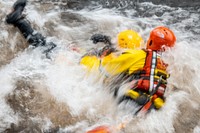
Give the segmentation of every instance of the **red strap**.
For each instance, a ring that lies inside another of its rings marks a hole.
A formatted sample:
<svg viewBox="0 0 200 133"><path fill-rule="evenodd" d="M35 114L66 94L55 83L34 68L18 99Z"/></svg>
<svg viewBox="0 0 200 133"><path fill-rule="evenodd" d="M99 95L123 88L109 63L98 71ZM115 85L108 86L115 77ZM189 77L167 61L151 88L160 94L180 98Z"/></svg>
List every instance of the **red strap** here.
<svg viewBox="0 0 200 133"><path fill-rule="evenodd" d="M142 113L147 113L147 112L150 108L152 104L152 102L150 101L146 103L141 110Z"/></svg>

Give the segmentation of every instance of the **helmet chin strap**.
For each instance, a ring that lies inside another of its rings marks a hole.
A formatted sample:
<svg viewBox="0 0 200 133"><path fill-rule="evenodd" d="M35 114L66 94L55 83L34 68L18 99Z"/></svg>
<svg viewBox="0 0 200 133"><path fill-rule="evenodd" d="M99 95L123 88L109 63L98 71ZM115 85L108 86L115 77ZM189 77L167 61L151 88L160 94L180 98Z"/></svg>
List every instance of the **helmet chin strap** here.
<svg viewBox="0 0 200 133"><path fill-rule="evenodd" d="M166 48L167 49L166 45L163 45L160 50L157 51L157 54L161 57L162 57L162 53L165 52Z"/></svg>
<svg viewBox="0 0 200 133"><path fill-rule="evenodd" d="M161 49L159 51L163 52L167 49L166 46L167 45L162 45Z"/></svg>

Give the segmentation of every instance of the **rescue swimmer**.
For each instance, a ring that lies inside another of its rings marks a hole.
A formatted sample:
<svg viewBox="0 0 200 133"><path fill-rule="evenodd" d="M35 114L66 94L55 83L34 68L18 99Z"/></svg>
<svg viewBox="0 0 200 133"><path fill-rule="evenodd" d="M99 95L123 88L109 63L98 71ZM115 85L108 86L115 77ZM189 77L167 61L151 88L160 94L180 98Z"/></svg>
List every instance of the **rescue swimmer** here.
<svg viewBox="0 0 200 133"><path fill-rule="evenodd" d="M140 34L133 30L125 30L121 32L120 32L117 37L117 45L115 45L111 42L111 38L108 36L100 34L94 34L91 38L94 44L101 42L105 43L105 47L99 50L95 49L93 49L88 52L84 55L83 56L80 61L80 64L85 65L89 71L91 70L95 70L99 71L101 66L105 66L103 65L106 64L112 60L110 59L116 59L116 54L120 54L129 49L141 49L142 46L144 46L144 42ZM113 71L114 72L109 71L109 75L116 75L121 73L121 71L118 72L117 70Z"/></svg>
<svg viewBox="0 0 200 133"><path fill-rule="evenodd" d="M92 49L81 58L80 63L86 67L89 73L89 75L95 73L96 77L97 80L102 79L103 79L103 85L111 91L111 94L113 91L116 98L118 90L123 82L128 81L126 80L130 77L125 74L127 73L122 73L120 69L114 69L110 66L105 70L104 70L109 62L112 61L116 62L115 61L119 62L117 57L126 51L136 49L140 49L144 46L144 42L140 34L133 30L124 30L117 35L117 45L113 44L111 41L111 37L105 35L99 34L94 34L91 38L94 44L98 43L100 42L105 44L106 45L102 48L98 49ZM124 60L124 65L129 65L129 61L128 60ZM130 66L126 66L124 67L128 67Z"/></svg>
<svg viewBox="0 0 200 133"><path fill-rule="evenodd" d="M166 88L167 82L167 78L169 78L169 75L166 70L168 65L164 63L161 57L161 53L165 51L166 48L170 48L174 46L176 41L176 38L173 32L168 28L163 26L159 26L152 30L146 45L146 49L134 49L135 47L131 49L126 49L120 54L115 52L112 52L106 56L103 56L103 58L97 58L100 60L98 63L99 70L102 72L103 71L108 75L123 75L132 85L129 90L125 93L123 98L119 102L127 99L131 99L143 107L148 103L150 103L148 108L153 108L158 109L162 107L164 103L165 97L164 99L164 95ZM119 88L115 88L116 96ZM116 82L124 82L119 80Z"/></svg>

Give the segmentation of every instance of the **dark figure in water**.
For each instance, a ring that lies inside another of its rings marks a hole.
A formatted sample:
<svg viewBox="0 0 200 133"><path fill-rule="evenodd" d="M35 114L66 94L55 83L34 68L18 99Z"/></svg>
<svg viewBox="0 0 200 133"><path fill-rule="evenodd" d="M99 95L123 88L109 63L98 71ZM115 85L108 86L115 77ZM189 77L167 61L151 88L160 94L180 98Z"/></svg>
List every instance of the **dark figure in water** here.
<svg viewBox="0 0 200 133"><path fill-rule="evenodd" d="M52 42L46 42L46 38L42 35L34 30L22 14L23 11L25 6L26 6L27 0L18 0L14 3L13 7L13 11L6 16L6 20L7 24L13 25L18 28L23 35L26 40L27 40L29 44L35 47L42 46L46 47L44 52L47 53L49 52L56 47L56 46L57 45Z"/></svg>

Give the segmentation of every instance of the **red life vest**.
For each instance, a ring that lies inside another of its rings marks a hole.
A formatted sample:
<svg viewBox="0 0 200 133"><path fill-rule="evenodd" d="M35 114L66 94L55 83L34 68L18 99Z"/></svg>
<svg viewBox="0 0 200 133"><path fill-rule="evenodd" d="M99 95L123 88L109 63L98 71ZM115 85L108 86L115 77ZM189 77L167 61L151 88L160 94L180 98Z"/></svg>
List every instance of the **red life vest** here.
<svg viewBox="0 0 200 133"><path fill-rule="evenodd" d="M166 73L166 70L167 64L166 64L158 57L158 53L156 51L148 50L147 49L147 54L144 66L142 71L139 72L139 79L134 88L138 89L136 90L141 90L149 94L155 94L161 97L163 96L166 88L166 84L167 84L166 80L169 76L170 75Z"/></svg>

